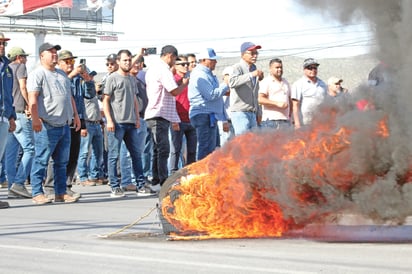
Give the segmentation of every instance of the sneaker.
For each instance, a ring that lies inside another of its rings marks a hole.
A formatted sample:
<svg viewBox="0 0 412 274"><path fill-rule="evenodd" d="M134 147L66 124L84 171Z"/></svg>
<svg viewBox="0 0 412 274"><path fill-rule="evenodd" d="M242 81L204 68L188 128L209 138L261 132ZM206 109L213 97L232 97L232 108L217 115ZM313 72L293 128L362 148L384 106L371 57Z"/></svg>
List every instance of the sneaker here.
<svg viewBox="0 0 412 274"><path fill-rule="evenodd" d="M160 184L154 184L156 185L150 184L149 185L150 189L158 193L158 191L159 193L161 188Z"/></svg>
<svg viewBox="0 0 412 274"><path fill-rule="evenodd" d="M8 188L8 182L6 181L0 183L0 188Z"/></svg>
<svg viewBox="0 0 412 274"><path fill-rule="evenodd" d="M124 191L137 191L137 189L136 185L132 184L127 184L129 185L121 186L121 189Z"/></svg>
<svg viewBox="0 0 412 274"><path fill-rule="evenodd" d="M9 203L7 202L0 201L0 209L10 208L9 207Z"/></svg>
<svg viewBox="0 0 412 274"><path fill-rule="evenodd" d="M91 180L88 180L80 182L81 185L84 186L96 186L96 182Z"/></svg>
<svg viewBox="0 0 412 274"><path fill-rule="evenodd" d="M157 192L151 189L149 186L145 185L141 187L137 190L137 193L136 191L137 196L153 196L157 194Z"/></svg>
<svg viewBox="0 0 412 274"><path fill-rule="evenodd" d="M13 183L10 189L10 192L14 193L15 195L20 196L24 198L32 198L32 196L28 191L24 185L24 184L22 185L14 183Z"/></svg>
<svg viewBox="0 0 412 274"><path fill-rule="evenodd" d="M8 199L16 199L23 198L21 196L17 195L9 190L8 193Z"/></svg>
<svg viewBox="0 0 412 274"><path fill-rule="evenodd" d="M51 200L47 198L44 194L40 194L38 195L37 195L32 198L32 202L37 205L41 205L49 203L51 203Z"/></svg>
<svg viewBox="0 0 412 274"><path fill-rule="evenodd" d="M77 192L72 191L71 188L67 188L66 190L66 194L75 198L78 199L81 197L81 194Z"/></svg>
<svg viewBox="0 0 412 274"><path fill-rule="evenodd" d="M71 196L66 193L67 194L59 195L55 195L54 203L73 203L78 201L79 199L79 197L77 197Z"/></svg>
<svg viewBox="0 0 412 274"><path fill-rule="evenodd" d="M123 191L120 187L115 187L117 188L113 188L111 191L111 193L110 197L113 198L120 198L125 197L125 195Z"/></svg>

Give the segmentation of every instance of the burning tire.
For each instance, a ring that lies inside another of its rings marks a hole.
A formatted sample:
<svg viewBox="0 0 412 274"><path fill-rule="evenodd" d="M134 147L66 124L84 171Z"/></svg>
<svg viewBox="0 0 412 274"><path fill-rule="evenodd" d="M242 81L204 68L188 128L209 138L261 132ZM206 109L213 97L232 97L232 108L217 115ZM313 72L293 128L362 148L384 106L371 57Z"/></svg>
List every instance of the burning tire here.
<svg viewBox="0 0 412 274"><path fill-rule="evenodd" d="M159 193L159 215L160 219L163 229L164 234L168 236L171 232L176 233L180 232L179 231L179 230L175 228L172 224L165 219L162 212L162 201L166 196L170 196L172 200L177 199L180 193L179 192L175 190L171 190L172 186L178 184L179 184L180 178L187 175L187 170L186 168L182 168L170 176L164 183Z"/></svg>

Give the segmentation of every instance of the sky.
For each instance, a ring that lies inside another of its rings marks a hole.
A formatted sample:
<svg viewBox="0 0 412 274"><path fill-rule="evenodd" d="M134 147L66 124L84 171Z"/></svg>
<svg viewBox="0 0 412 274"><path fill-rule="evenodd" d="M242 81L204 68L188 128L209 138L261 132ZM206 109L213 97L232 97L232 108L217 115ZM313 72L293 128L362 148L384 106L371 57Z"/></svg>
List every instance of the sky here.
<svg viewBox="0 0 412 274"><path fill-rule="evenodd" d="M79 43L80 37L65 37L53 35L46 35L45 41L61 44L62 48L71 50L75 55L88 60L88 66L99 72L105 71L105 58L108 54L116 52L121 49L128 49L135 53L142 47L158 47L158 53L165 44L172 44L178 49L179 53L197 53L208 47L214 48L218 55L225 57L239 56L240 45L247 40L262 46L259 54L280 57L290 55L304 57L326 58L358 55L368 53L370 47L373 43L373 38L366 21L359 20L351 22L344 26L336 20L311 10L307 10L293 0L272 1L268 0L254 0L253 2L212 0L202 1L178 0L171 1L161 0L139 1L117 0L114 10L114 25L105 28L119 33L117 42L99 41L95 44ZM30 34L15 34L10 34L12 39L8 46L26 46L29 53L36 53L34 42L34 36ZM146 61L149 65L155 56L148 56ZM32 55L30 60L33 64L36 59ZM31 38L33 43L28 42Z"/></svg>

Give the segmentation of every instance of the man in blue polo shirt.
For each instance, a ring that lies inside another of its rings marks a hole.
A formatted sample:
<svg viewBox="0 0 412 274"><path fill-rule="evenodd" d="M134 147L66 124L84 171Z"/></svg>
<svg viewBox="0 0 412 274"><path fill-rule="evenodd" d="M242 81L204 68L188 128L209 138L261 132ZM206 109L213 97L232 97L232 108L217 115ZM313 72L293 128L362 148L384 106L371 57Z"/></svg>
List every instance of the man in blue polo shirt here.
<svg viewBox="0 0 412 274"><path fill-rule="evenodd" d="M217 121L227 121L228 117L224 106L223 97L229 91L228 80L228 74L224 79L224 83L220 84L217 78L212 72L216 66L218 57L213 49L209 48L198 55L199 63L193 70L191 74L188 89L188 96L190 104L189 117L193 126L196 130L197 138L197 160L201 160L214 151L217 145L217 138L218 130Z"/></svg>

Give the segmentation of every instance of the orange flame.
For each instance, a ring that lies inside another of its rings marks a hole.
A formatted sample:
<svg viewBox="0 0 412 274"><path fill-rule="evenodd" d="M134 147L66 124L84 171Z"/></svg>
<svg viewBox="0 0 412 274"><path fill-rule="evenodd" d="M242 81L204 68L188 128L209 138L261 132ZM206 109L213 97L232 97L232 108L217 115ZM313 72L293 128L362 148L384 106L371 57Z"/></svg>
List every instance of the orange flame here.
<svg viewBox="0 0 412 274"><path fill-rule="evenodd" d="M348 127L335 128L333 112L326 123L319 123L311 130L303 130L295 132L266 132L257 134L249 133L239 136L206 158L185 168L187 175L182 176L172 183L167 195L161 201L162 216L176 228L179 235L198 235L202 238L236 238L279 237L290 229L303 226L315 217L319 219L329 214L328 210L322 211L317 206L333 204L333 200L340 195L350 195L351 189L361 181L373 181L376 175L362 170L357 173L350 169L347 164L351 159L351 138L356 129ZM374 134L381 138L387 138L389 134L387 119L380 119ZM290 210L306 210L313 207L302 220L290 214ZM288 205L291 201L294 205Z"/></svg>

